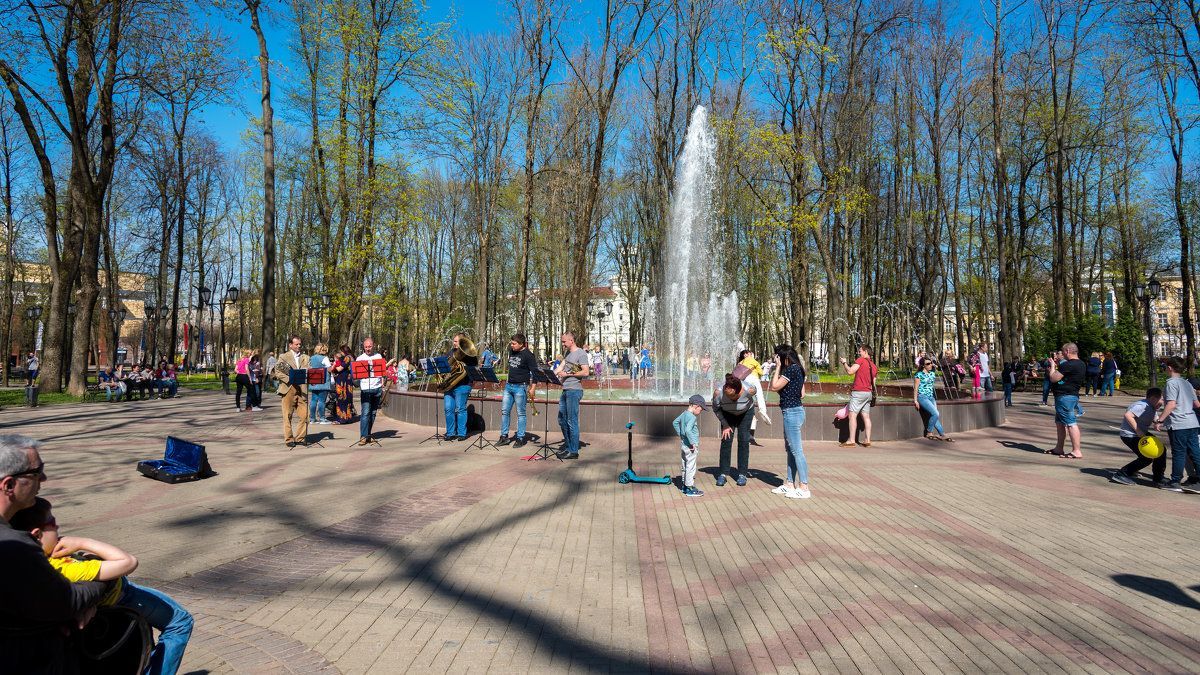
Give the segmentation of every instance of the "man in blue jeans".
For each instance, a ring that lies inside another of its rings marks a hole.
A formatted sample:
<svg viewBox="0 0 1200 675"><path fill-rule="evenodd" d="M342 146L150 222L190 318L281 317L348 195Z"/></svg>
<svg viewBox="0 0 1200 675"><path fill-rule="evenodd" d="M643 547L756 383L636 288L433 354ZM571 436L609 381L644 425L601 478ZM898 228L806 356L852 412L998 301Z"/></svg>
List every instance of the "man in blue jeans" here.
<svg viewBox="0 0 1200 675"><path fill-rule="evenodd" d="M531 373L537 368L537 360L528 348L526 335L519 333L513 335L510 341L510 350L508 374L501 406L502 411L501 420L500 438L497 445L503 446L511 442L516 447L522 447L526 442L525 436L526 422L526 400L534 395L534 386ZM515 439L510 439L508 435L511 417L511 411L515 401L518 418Z"/></svg>
<svg viewBox="0 0 1200 675"><path fill-rule="evenodd" d="M464 376L462 381L451 389L443 391L443 402L446 425L446 440L453 441L467 440L467 402L471 389L471 384ZM465 333L459 332L453 336L451 343L451 350L447 354L448 359L454 357L456 352L462 352L459 359L463 367L479 365L473 350L469 354L462 349L461 339L468 337Z"/></svg>
<svg viewBox="0 0 1200 675"><path fill-rule="evenodd" d="M565 356L555 373L562 383L562 391L560 396L558 421L564 437L563 448L556 454L559 459L577 459L579 447L579 426L578 422L579 404L583 394L582 379L589 376L591 369L589 357L585 351L577 346L573 333L567 332L562 335L561 342L565 352Z"/></svg>
<svg viewBox="0 0 1200 675"><path fill-rule="evenodd" d="M360 397L360 438L357 445L366 445L376 441L371 435L373 423L382 398L383 386L383 374L381 368L379 373L372 372L370 377L359 379ZM383 357L374 351L375 345L373 339L368 337L362 342L363 352L357 357L355 361L382 361Z"/></svg>
<svg viewBox="0 0 1200 675"><path fill-rule="evenodd" d="M1189 458L1200 467L1200 422L1196 414L1196 408L1200 406L1194 389L1182 375L1185 367L1181 358L1169 356L1164 363L1169 378L1164 386L1163 410L1153 419L1157 429L1166 424L1171 445L1172 461L1172 472L1169 483L1160 484L1161 488L1169 491L1198 493L1194 485L1185 490L1181 482L1183 477L1186 463Z"/></svg>
<svg viewBox="0 0 1200 675"><path fill-rule="evenodd" d="M1081 459L1080 432L1076 418L1079 392L1086 378L1086 364L1078 358L1078 350L1075 343L1065 343L1062 349L1063 362L1059 364L1052 358L1050 369L1046 375L1051 382L1055 384L1055 417L1057 432L1057 442L1054 448L1045 452L1069 459ZM1072 448L1070 453L1065 452L1065 441L1069 435Z"/></svg>
<svg viewBox="0 0 1200 675"><path fill-rule="evenodd" d="M1041 406L1048 406L1048 398L1051 391L1052 382L1049 377L1050 370L1056 362L1053 355L1048 355L1039 363L1043 369L1042 388L1042 399Z"/></svg>

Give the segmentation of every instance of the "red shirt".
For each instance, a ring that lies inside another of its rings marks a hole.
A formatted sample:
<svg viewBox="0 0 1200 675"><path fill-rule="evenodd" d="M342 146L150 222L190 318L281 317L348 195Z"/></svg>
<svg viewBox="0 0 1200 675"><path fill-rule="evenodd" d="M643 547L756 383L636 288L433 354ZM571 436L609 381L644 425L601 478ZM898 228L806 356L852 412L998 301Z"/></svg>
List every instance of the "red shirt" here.
<svg viewBox="0 0 1200 675"><path fill-rule="evenodd" d="M863 357L856 359L855 364L858 365L858 369L855 373L852 387L852 391L863 391L868 392L872 391L872 383L874 378L877 373L877 369L870 359Z"/></svg>

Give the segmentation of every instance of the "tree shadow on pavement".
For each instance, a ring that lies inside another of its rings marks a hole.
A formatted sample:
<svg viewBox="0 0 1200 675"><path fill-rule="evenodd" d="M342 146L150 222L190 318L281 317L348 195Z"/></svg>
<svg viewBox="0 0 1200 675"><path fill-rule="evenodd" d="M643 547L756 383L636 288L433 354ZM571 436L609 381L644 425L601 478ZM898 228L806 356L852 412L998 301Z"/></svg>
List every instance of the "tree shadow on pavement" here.
<svg viewBox="0 0 1200 675"><path fill-rule="evenodd" d="M398 569L392 578L398 589L415 583L463 609L506 625L508 630L522 635L504 638L536 647L547 658L570 658L573 672L652 672L672 675L690 672L667 663L651 661L649 655L637 656L618 644L608 645L589 640L540 609L517 602L506 602L490 588L478 588L452 579L453 568L445 562L460 559L459 551L479 541L486 541L531 519L550 516L561 509L569 511L576 499L595 490L594 482L568 476L557 482L542 504L533 504L473 529L469 529L437 546L405 541L411 534L395 539L367 529L375 517L365 518L368 514L328 526L315 522L295 505L266 496L246 511L196 514L171 521L168 527L197 527L225 529L235 527L236 520L268 518L308 533L300 536L332 544L344 554L332 567L348 562L351 555L355 557L381 551L395 562ZM242 567L227 563L220 572L219 583L196 584L190 590L208 595L254 597L257 602L292 589L324 571L313 570L306 575L274 575L253 564ZM339 588L344 591L354 590L358 584L353 581ZM279 543L286 548L296 540ZM372 582L361 590L376 588ZM476 502L462 508L472 508L480 504Z"/></svg>

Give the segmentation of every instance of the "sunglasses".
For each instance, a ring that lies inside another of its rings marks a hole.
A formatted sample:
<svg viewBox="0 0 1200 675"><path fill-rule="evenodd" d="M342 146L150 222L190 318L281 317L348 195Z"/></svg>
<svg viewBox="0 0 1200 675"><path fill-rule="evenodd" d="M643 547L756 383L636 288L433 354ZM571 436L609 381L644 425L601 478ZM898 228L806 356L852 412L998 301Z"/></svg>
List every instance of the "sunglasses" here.
<svg viewBox="0 0 1200 675"><path fill-rule="evenodd" d="M11 475L12 477L17 478L28 476L39 476L44 475L44 461L35 468L12 474Z"/></svg>

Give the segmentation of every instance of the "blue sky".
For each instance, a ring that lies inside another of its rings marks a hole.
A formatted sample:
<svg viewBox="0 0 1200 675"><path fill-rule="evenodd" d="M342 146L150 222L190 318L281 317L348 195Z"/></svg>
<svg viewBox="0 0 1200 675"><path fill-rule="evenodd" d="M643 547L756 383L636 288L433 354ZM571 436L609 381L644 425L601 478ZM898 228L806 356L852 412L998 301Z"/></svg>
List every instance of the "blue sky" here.
<svg viewBox="0 0 1200 675"><path fill-rule="evenodd" d="M213 104L202 110L200 119L227 149L236 149L240 136L246 129L248 120L262 115L259 94L260 82L257 63L258 45L247 15L243 13L233 21L216 14L208 14L208 21L234 40L236 55L247 63L246 77L236 86L234 100L229 104ZM431 22L447 21L453 16L457 30L474 33L497 32L503 29L501 15L508 5L484 0L468 0L454 3L431 3L426 13L427 20ZM289 45L291 30L286 22L268 19L264 26L272 63L272 91L277 120L291 56Z"/></svg>

